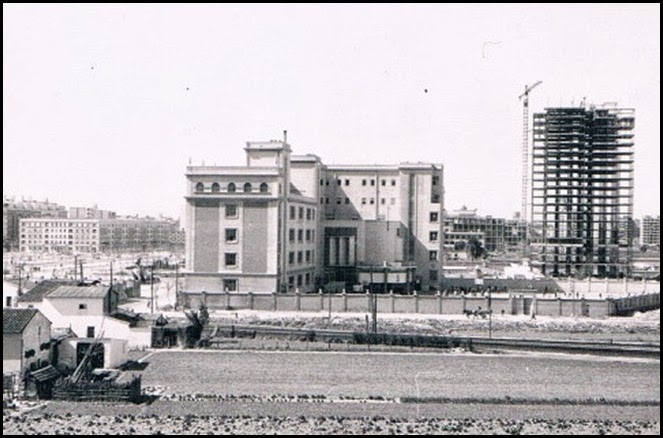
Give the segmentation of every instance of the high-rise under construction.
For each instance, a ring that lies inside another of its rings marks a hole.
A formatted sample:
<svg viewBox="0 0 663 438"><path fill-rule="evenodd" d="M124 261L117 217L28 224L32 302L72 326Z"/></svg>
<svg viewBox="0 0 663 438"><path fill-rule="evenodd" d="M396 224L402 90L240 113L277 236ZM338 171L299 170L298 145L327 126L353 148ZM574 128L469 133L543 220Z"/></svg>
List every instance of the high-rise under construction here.
<svg viewBox="0 0 663 438"><path fill-rule="evenodd" d="M633 147L634 109L603 107L546 108L544 112L534 114L533 131L532 192L532 214L533 246L543 274L555 276L587 276L616 277L630 274L633 203Z"/></svg>

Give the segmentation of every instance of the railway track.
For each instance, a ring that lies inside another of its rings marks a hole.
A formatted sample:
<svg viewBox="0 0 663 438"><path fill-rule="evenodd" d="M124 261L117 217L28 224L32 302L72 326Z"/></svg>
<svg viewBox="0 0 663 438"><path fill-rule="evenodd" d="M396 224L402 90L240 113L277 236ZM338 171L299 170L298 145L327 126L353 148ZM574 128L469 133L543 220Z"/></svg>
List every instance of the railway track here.
<svg viewBox="0 0 663 438"><path fill-rule="evenodd" d="M419 347L428 348L464 348L475 351L512 350L570 353L636 357L660 358L660 343L630 342L615 342L611 340L549 340L520 338L461 336L443 336L401 333L373 333L350 331L319 329L304 329L257 325L217 325L217 333L213 341L220 338L270 338L294 340L328 342Z"/></svg>

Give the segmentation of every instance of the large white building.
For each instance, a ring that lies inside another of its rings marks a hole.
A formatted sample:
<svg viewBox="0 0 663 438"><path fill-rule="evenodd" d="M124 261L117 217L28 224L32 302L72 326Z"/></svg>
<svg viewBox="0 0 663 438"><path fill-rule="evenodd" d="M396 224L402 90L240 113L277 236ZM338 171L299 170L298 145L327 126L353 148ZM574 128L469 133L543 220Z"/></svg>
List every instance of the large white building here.
<svg viewBox="0 0 663 438"><path fill-rule="evenodd" d="M419 163L384 166L372 165L326 165L315 155L292 155L290 145L285 141L247 142L247 166L189 166L186 173L188 188L186 199L186 257L185 290L193 292L239 291L243 292L312 291L324 285L341 283L349 287L361 284L374 290L404 291L437 288L442 273L443 173L441 165Z"/></svg>

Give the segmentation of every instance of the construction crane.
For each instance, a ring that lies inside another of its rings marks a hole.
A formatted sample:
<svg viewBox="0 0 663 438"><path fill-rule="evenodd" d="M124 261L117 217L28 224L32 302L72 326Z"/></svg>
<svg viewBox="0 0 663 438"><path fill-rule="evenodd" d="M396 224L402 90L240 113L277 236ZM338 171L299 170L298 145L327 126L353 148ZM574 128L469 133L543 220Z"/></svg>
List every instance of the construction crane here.
<svg viewBox="0 0 663 438"><path fill-rule="evenodd" d="M528 127L529 107L529 93L536 87L542 83L542 81L538 81L530 86L525 85L524 93L518 97L523 100L523 133L522 156L522 164L521 211L521 220L527 222L528 203L529 195L528 191L529 171L529 132Z"/></svg>

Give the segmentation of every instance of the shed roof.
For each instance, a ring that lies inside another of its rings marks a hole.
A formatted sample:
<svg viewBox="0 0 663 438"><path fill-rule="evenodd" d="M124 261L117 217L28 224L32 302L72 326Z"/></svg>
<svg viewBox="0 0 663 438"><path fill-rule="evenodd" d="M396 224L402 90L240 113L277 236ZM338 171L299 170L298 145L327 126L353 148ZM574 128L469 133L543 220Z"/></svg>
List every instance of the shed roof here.
<svg viewBox="0 0 663 438"><path fill-rule="evenodd" d="M3 309L3 334L21 334L30 321L38 311L37 309L7 308Z"/></svg>
<svg viewBox="0 0 663 438"><path fill-rule="evenodd" d="M61 286L47 294L48 298L104 298L109 292L109 286Z"/></svg>

